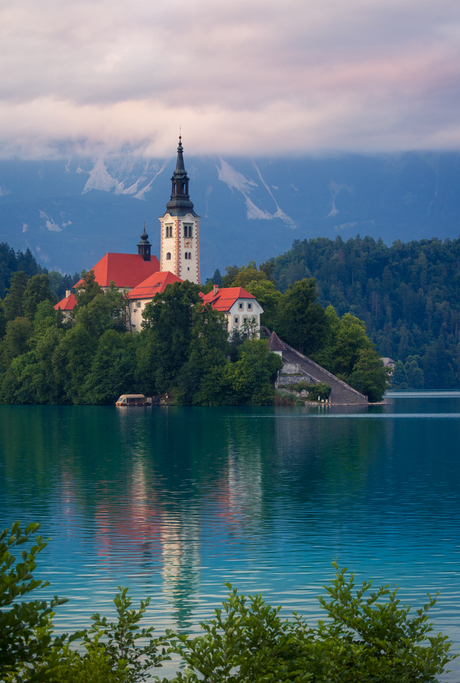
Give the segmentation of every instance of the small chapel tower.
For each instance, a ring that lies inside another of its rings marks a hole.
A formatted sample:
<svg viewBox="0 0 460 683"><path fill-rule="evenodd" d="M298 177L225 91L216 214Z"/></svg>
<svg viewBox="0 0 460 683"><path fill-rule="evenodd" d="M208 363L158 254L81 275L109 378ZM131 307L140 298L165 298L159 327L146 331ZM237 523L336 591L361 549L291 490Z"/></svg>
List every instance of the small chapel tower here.
<svg viewBox="0 0 460 683"><path fill-rule="evenodd" d="M181 137L179 136L176 167L172 179L172 191L170 200L166 206L166 213L160 217L161 227L161 242L160 271L170 271L183 280L188 280L200 285L199 234L199 216L194 212L192 203L189 196L189 179L185 170Z"/></svg>

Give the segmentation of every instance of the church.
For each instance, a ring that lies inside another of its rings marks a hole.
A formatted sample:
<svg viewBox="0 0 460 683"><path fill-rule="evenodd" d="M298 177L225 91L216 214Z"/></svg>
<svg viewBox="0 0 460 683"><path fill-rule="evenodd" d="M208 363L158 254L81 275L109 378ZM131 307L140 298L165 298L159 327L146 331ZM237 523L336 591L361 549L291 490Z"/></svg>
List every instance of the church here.
<svg viewBox="0 0 460 683"><path fill-rule="evenodd" d="M151 254L151 246L145 228L137 245L137 253L132 254L108 252L92 268L97 282L105 292L112 282L118 290L124 292L129 300L129 327L134 331L140 331L143 311L157 293L161 293L170 284L187 280L200 285L199 217L195 212L189 193L189 179L185 168L181 136L179 136L176 167L171 179L172 187L170 199L166 205L166 211L160 218L161 242L160 259ZM204 303L209 303L216 310L223 312L226 316L229 334L242 328L248 320L254 321L256 327L260 328L260 316L263 312L263 308L252 294L240 287L222 288L215 286L207 295L201 295ZM74 294L68 291L65 298L55 305L55 309L61 310L67 320L77 302ZM77 287L83 283L81 279L75 286Z"/></svg>

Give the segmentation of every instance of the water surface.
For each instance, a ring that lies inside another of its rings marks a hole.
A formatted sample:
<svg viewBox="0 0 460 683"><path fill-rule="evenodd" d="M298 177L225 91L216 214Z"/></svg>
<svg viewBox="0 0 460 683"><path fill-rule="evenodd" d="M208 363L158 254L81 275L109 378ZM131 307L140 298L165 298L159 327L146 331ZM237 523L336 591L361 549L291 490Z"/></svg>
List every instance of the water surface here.
<svg viewBox="0 0 460 683"><path fill-rule="evenodd" d="M46 406L0 406L0 511L2 528L17 519L41 522L43 535L52 539L42 556L38 573L51 581L50 593L70 598L55 618L59 629L86 626L93 611L112 613L111 601L118 585L127 585L135 598L153 597L147 621L161 631L166 627L192 630L217 607L226 593L225 580L246 592L263 592L269 602L304 613L312 623L322 614L316 597L332 574L332 560L355 571L360 580L374 578L377 584L397 584L403 600L417 608L425 602L426 592L442 592L431 616L437 627L455 640L455 650L460 653L460 394L392 394L386 405L367 408L138 408ZM460 679L459 665L447 681Z"/></svg>

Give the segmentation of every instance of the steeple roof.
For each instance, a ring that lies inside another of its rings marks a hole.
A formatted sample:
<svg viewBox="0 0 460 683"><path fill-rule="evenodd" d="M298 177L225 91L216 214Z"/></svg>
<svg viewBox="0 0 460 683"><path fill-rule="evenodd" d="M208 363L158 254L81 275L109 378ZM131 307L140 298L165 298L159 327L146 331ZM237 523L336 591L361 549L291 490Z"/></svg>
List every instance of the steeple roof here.
<svg viewBox="0 0 460 683"><path fill-rule="evenodd" d="M285 346L279 338L274 331L273 331L270 337L269 336L268 344L269 350L274 352L277 351L286 351L286 347Z"/></svg>
<svg viewBox="0 0 460 683"><path fill-rule="evenodd" d="M188 186L189 180L185 169L181 136L179 136L179 141L177 151L176 169L171 179L172 183L172 191L170 201L166 204L167 211L165 212L173 216L184 216L190 214L199 218L193 209L193 204L190 199Z"/></svg>

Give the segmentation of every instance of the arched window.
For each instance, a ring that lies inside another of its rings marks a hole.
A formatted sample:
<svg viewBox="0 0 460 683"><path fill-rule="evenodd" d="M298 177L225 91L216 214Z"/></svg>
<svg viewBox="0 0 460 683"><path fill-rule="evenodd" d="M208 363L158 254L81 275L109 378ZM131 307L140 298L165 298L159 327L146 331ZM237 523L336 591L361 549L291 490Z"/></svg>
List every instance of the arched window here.
<svg viewBox="0 0 460 683"><path fill-rule="evenodd" d="M171 253L169 252L167 252L166 256L166 260L171 260Z"/></svg>

